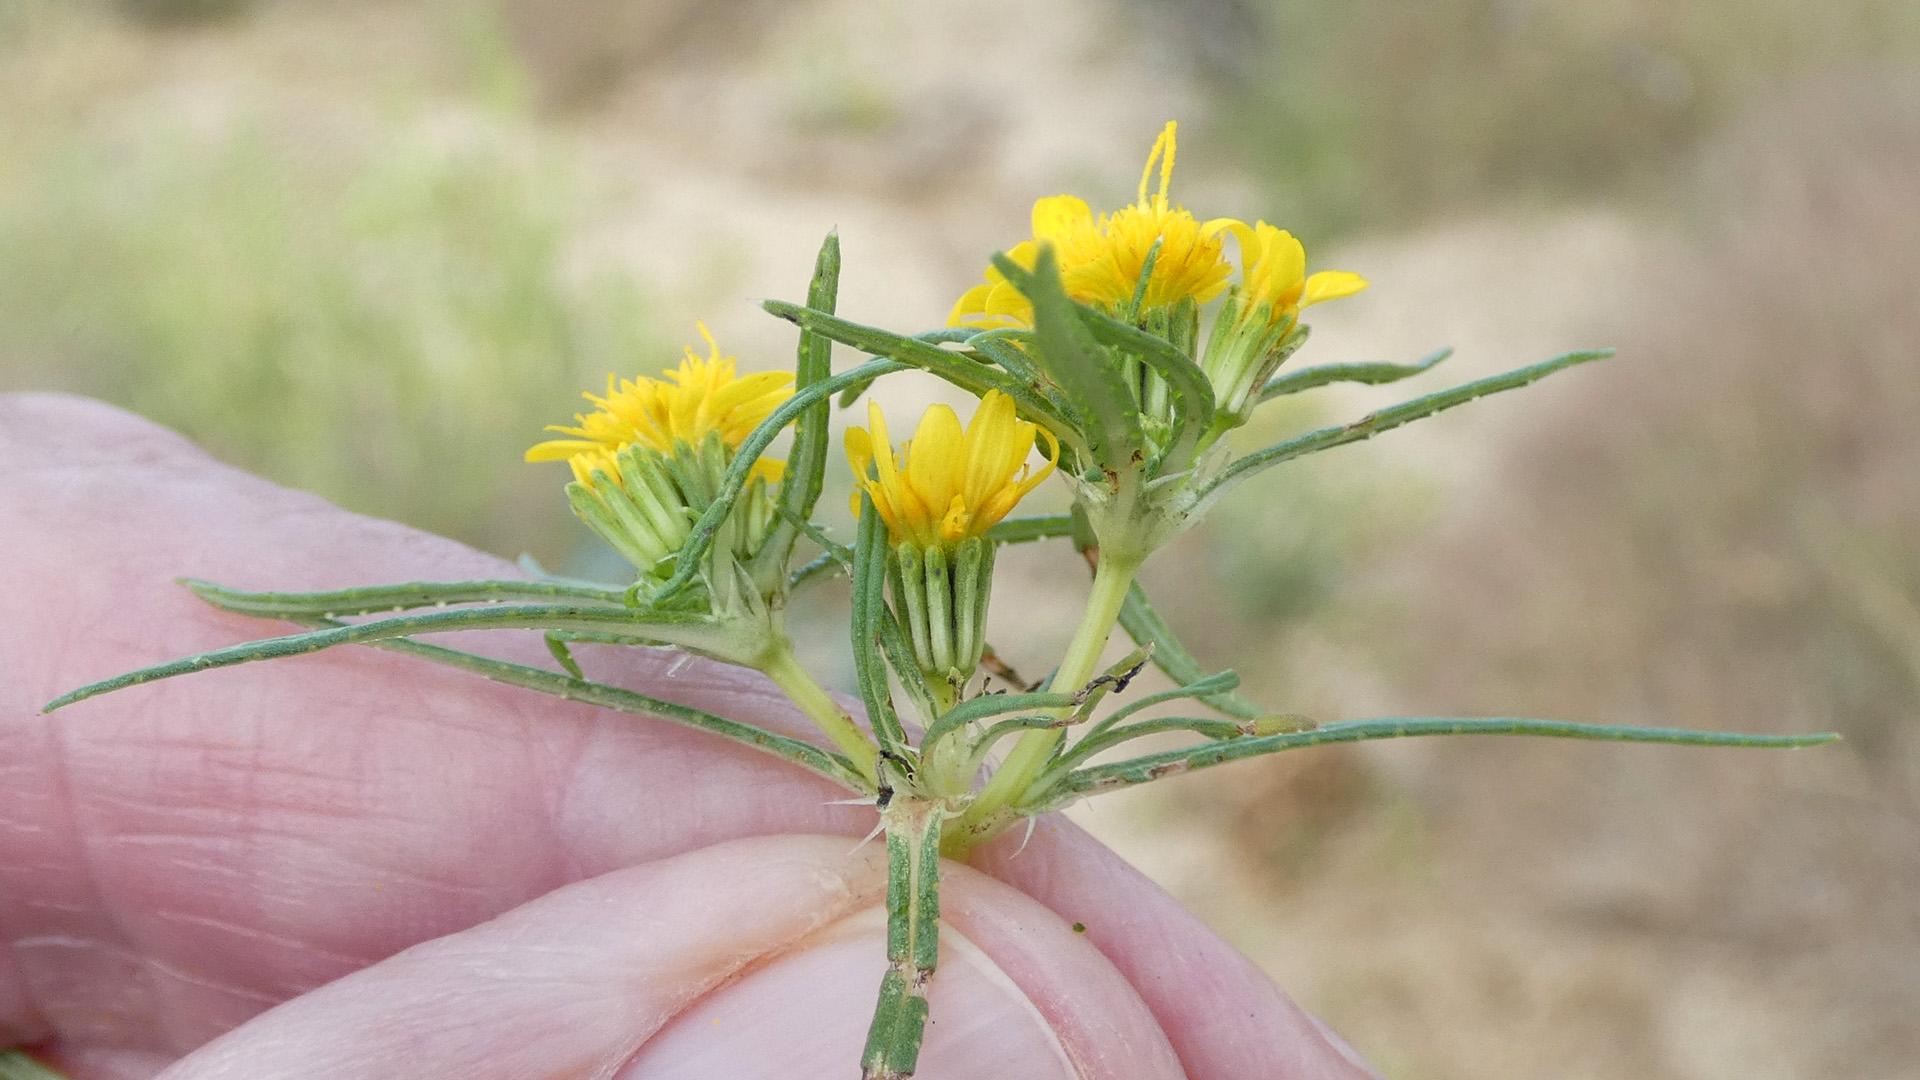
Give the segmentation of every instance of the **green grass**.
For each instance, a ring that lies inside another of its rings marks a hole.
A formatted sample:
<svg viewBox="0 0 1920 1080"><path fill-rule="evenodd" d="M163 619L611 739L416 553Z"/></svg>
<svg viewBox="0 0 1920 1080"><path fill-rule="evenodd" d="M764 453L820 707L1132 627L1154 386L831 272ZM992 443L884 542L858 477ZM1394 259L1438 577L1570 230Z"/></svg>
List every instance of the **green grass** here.
<svg viewBox="0 0 1920 1080"><path fill-rule="evenodd" d="M572 534L553 470L521 465L520 454L547 423L564 422L607 374L657 367L639 286L621 272L583 269L571 254L591 209L569 164L520 118L488 101L381 100L368 109L309 114L278 106L230 109L213 124L189 110L144 108L130 94L94 89L86 100L0 99L0 128L11 144L0 170L0 389L61 388L96 395L184 432L223 458L369 513L394 517L509 553L528 547L555 558ZM480 95L503 82L478 78Z"/></svg>

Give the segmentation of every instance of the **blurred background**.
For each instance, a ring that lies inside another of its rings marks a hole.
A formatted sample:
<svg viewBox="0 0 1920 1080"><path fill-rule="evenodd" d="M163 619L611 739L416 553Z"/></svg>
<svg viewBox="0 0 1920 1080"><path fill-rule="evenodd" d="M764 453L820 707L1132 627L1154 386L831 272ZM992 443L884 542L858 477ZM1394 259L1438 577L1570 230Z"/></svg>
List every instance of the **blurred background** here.
<svg viewBox="0 0 1920 1080"><path fill-rule="evenodd" d="M100 396L184 431L223 458L346 505L587 574L604 563L563 509L555 467L522 466L519 454L611 372L647 373L675 360L702 318L747 367L786 364L794 336L752 301L802 296L815 245L837 226L847 253L842 312L906 331L936 326L991 252L1023 237L1032 199L1064 191L1120 206L1161 123L1182 121L1176 196L1202 216L1265 217L1304 237L1314 265L1363 272L1374 287L1315 315L1307 362L1413 359L1443 344L1460 351L1438 370L1399 387L1329 392L1257 422L1249 443L1580 346L1616 345L1618 358L1272 474L1162 555L1146 579L1209 665L1237 667L1265 706L1320 718L1455 713L1847 734L1840 748L1782 754L1491 740L1318 749L1169 782L1072 812L1185 900L1397 1080L1898 1078L1920 1063L1920 343L1920 7L1909 0L1447 0L1314 4L1291 0L333 0L0 0L0 389L59 388ZM1065 642L1085 575L1069 552L1010 555L1002 591L1053 600L1034 617L1001 603L993 628L1001 654L1037 669ZM942 391L902 381L885 400L906 411ZM830 619L845 596L826 589L803 618Z"/></svg>

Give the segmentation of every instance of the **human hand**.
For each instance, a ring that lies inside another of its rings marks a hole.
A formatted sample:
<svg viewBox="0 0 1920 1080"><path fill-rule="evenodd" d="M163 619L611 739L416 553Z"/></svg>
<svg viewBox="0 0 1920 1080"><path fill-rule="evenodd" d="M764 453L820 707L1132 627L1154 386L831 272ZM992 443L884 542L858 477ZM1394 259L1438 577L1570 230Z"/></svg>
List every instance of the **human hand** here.
<svg viewBox="0 0 1920 1080"><path fill-rule="evenodd" d="M215 463L174 435L95 402L25 394L0 404L0 935L0 1044L37 1044L76 1080L431 1076L806 1077L851 1075L882 966L884 853L858 843L876 819L825 781L770 757L685 728L567 703L372 649L342 650L176 679L37 714L53 695L98 677L263 634L261 622L212 610L171 581L182 575L277 591L515 575L497 559L391 523L366 519ZM1021 852L1017 834L943 869L943 948L920 1076L1346 1080L1373 1075L1342 1044L1155 886L1067 823L1048 817ZM809 730L757 674L646 650L580 649L592 676L796 735ZM534 663L545 651L524 636L462 634L460 645Z"/></svg>

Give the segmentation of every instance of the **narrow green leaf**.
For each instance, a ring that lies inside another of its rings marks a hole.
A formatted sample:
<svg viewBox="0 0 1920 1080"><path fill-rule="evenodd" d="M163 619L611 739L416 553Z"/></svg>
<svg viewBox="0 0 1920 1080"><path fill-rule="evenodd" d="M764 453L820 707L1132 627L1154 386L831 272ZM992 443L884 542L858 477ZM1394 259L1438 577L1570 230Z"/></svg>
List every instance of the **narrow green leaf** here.
<svg viewBox="0 0 1920 1080"><path fill-rule="evenodd" d="M519 581L417 582L316 592L260 592L240 590L197 579L179 579L181 583L209 604L228 611L271 618L292 618L303 615L360 615L440 605L567 600L582 604L601 603L615 607L624 606L621 589L554 581Z"/></svg>
<svg viewBox="0 0 1920 1080"><path fill-rule="evenodd" d="M1261 390L1259 400L1264 402L1280 396L1296 393L1335 383L1346 382L1374 385L1387 384L1424 373L1449 358L1455 350L1448 347L1436 350L1413 364L1372 363L1336 364L1312 367L1274 377Z"/></svg>
<svg viewBox="0 0 1920 1080"><path fill-rule="evenodd" d="M762 569L784 574L796 536L791 520L809 521L823 489L829 439L831 401L823 396L804 410L796 421L795 432L777 504L789 520L781 522L763 550L774 565ZM819 250L807 300L808 308L830 314L835 311L842 256L836 231L828 233ZM795 381L796 393L831 377L832 340L804 328L800 334Z"/></svg>
<svg viewBox="0 0 1920 1080"><path fill-rule="evenodd" d="M1149 735L1183 731L1199 734L1211 740L1221 740L1252 737L1239 722L1215 718L1174 716L1152 718L1128 724L1109 727L1096 733L1090 732L1050 766L1046 775L1033 786L1035 791L1050 791L1061 777L1097 755L1133 739Z"/></svg>
<svg viewBox="0 0 1920 1080"><path fill-rule="evenodd" d="M1181 432L1166 456L1171 461L1184 462L1199 438L1211 428L1215 420L1216 404L1211 382L1197 364L1164 339L1117 320L1085 305L1076 304L1080 317L1097 341L1137 356L1165 381L1175 394Z"/></svg>
<svg viewBox="0 0 1920 1080"><path fill-rule="evenodd" d="M1074 528L1071 516L1063 514L1014 518L1004 520L991 527L985 535L989 541L999 544L1015 544L1071 536Z"/></svg>
<svg viewBox="0 0 1920 1080"><path fill-rule="evenodd" d="M366 644L472 672L494 681L631 714L674 722L761 750L819 774L852 791L872 794L872 786L846 757L813 744L682 705L621 688L575 678L569 675L404 638L377 639ZM299 620L311 626L333 628L348 625L317 617Z"/></svg>
<svg viewBox="0 0 1920 1080"><path fill-rule="evenodd" d="M1055 800L1128 786L1246 758L1309 746L1390 738L1450 735L1515 735L1678 745L1758 748L1790 748L1822 745L1839 739L1836 733L1774 735L1566 722L1523 718L1383 718L1329 724L1298 732L1233 739L1149 755L1127 761L1083 768L1065 776Z"/></svg>
<svg viewBox="0 0 1920 1080"><path fill-rule="evenodd" d="M846 566L850 566L852 557L852 549L835 541L813 522L797 517L784 508L775 506L775 512L787 520L799 531L817 544L823 549L824 557L830 558Z"/></svg>
<svg viewBox="0 0 1920 1080"><path fill-rule="evenodd" d="M966 773L975 775L985 765L988 755L1001 739L1007 736L1033 730L1056 728L1064 725L1058 713L1017 715L990 725L971 743Z"/></svg>
<svg viewBox="0 0 1920 1080"><path fill-rule="evenodd" d="M1142 266L1136 278L1135 288L1124 311L1125 318L1130 322L1138 318L1150 286L1152 276L1164 243L1164 235L1155 238L1142 261Z"/></svg>
<svg viewBox="0 0 1920 1080"><path fill-rule="evenodd" d="M443 631L506 628L575 631L613 636L628 644L672 644L711 654L723 654L735 636L721 623L709 617L663 613L640 618L630 610L560 605L492 605L400 616L245 643L133 671L75 689L47 704L42 712L49 712L92 696L174 676L254 661L306 654L341 645Z"/></svg>
<svg viewBox="0 0 1920 1080"><path fill-rule="evenodd" d="M1573 352L1533 365L1479 380L1377 411L1344 426L1323 428L1235 460L1201 493L1203 505L1235 484L1260 471L1298 457L1366 439L1405 424L1492 394L1526 386L1558 371L1613 355L1611 348Z"/></svg>
<svg viewBox="0 0 1920 1080"><path fill-rule="evenodd" d="M813 383L774 410L740 445L711 504L697 521L675 564L674 573L648 596L649 607L656 607L680 593L699 576L700 567L716 534L748 480L754 464L777 435L816 401L824 400L845 387L886 374L906 369L906 365L890 360L874 360L839 375Z"/></svg>
<svg viewBox="0 0 1920 1080"><path fill-rule="evenodd" d="M797 592L802 589L848 572L848 563L842 561L830 552L822 554L793 572L789 579L788 586L789 592Z"/></svg>
<svg viewBox="0 0 1920 1080"><path fill-rule="evenodd" d="M1212 697L1223 696L1236 689L1240 681L1236 672L1228 669L1187 685L1144 696L1115 710L1091 726L1083 740L1097 737L1144 709L1172 701L1192 698L1204 701Z"/></svg>
<svg viewBox="0 0 1920 1080"><path fill-rule="evenodd" d="M1032 332L1007 328L996 329L977 332L965 340L966 346L1000 366L1012 376L1039 392L1047 394L1055 406L1064 409L1065 399L1060 397L1022 346L1031 344Z"/></svg>
<svg viewBox="0 0 1920 1080"><path fill-rule="evenodd" d="M1200 684L1212 678L1179 641L1172 629L1155 610L1142 586L1136 580L1130 588L1118 618L1121 624L1138 646L1153 645L1152 662L1181 686ZM1251 720L1265 715L1265 710L1231 689L1206 694L1202 699L1210 706L1230 716Z"/></svg>
<svg viewBox="0 0 1920 1080"><path fill-rule="evenodd" d="M881 654L882 623L888 610L885 598L887 527L872 504L871 497L863 492L856 544L853 550L851 644L859 688L870 722L882 750L903 756L907 752L908 742L892 702L886 666Z"/></svg>
<svg viewBox="0 0 1920 1080"><path fill-rule="evenodd" d="M1018 712L1048 709L1070 709L1080 703L1079 696L1072 694L1037 693L1014 694L986 694L957 704L942 714L927 730L923 739L923 746L969 723L997 716Z"/></svg>
<svg viewBox="0 0 1920 1080"><path fill-rule="evenodd" d="M914 335L914 340L930 343L952 342L965 340L973 331L957 328L942 328L944 329ZM849 407L869 390L875 379L870 378L849 386L841 391L837 404L838 408L844 409Z"/></svg>
<svg viewBox="0 0 1920 1080"><path fill-rule="evenodd" d="M994 255L994 266L1032 302L1035 314L1035 336L1047 373L1075 406L1081 419L1084 439L1096 466L1117 473L1134 469L1136 455L1144 454L1145 440L1140 423L1139 407L1122 376L1089 331L1061 283L1052 245L1042 245L1034 269L1030 273L1003 255Z"/></svg>
<svg viewBox="0 0 1920 1080"><path fill-rule="evenodd" d="M923 723L940 712L918 668L913 650L905 633L891 607L883 607L880 629L880 640L885 657L917 709ZM929 744L923 735L922 748Z"/></svg>
<svg viewBox="0 0 1920 1080"><path fill-rule="evenodd" d="M550 653L561 666L574 678L584 680L585 676L572 655L566 641L560 633L550 631L544 637Z"/></svg>
<svg viewBox="0 0 1920 1080"><path fill-rule="evenodd" d="M978 396L996 389L1013 398L1020 412L1061 438L1074 443L1080 437L1056 407L1026 384L1004 371L919 338L907 337L780 301L765 301L762 308L805 329L896 363L928 371Z"/></svg>

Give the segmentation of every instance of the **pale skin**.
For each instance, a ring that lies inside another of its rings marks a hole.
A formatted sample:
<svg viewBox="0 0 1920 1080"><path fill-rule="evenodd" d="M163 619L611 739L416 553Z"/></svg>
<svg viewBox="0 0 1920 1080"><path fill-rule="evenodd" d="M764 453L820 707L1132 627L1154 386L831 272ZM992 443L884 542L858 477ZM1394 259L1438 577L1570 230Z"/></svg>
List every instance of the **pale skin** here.
<svg viewBox="0 0 1920 1080"><path fill-rule="evenodd" d="M519 575L497 558L390 523L363 518L216 463L175 435L99 403L48 395L0 396L0 971L0 1045L30 1044L77 1080L249 1078L851 1077L882 965L884 852L861 843L874 812L809 772L697 731L564 702L366 647L245 666L129 689L42 717L37 708L58 693L103 675L285 629L208 608L171 581L180 575L281 590ZM942 870L947 930L920 1077L1356 1080L1376 1074L1165 893L1065 821L1043 819L1023 851L1013 834ZM759 675L643 650L581 649L589 675L797 735L806 724ZM460 643L526 662L546 662L537 636L488 633Z"/></svg>

